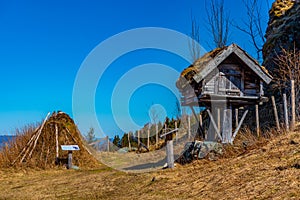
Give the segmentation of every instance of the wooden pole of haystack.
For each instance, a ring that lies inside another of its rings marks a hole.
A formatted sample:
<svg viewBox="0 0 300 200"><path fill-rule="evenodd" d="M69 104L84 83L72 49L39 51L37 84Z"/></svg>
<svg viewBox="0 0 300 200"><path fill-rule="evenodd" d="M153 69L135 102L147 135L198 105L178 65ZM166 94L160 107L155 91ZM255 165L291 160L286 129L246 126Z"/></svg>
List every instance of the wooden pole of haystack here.
<svg viewBox="0 0 300 200"><path fill-rule="evenodd" d="M155 127L156 131L156 148L158 148L159 137L158 136L158 126L157 122Z"/></svg>
<svg viewBox="0 0 300 200"><path fill-rule="evenodd" d="M56 143L56 161L58 164L59 151L58 136L58 127L56 123L55 125L55 129Z"/></svg>
<svg viewBox="0 0 300 200"><path fill-rule="evenodd" d="M295 89L294 80L291 80L291 105L292 113L291 128L292 132L295 128L295 120L296 116L295 105Z"/></svg>
<svg viewBox="0 0 300 200"><path fill-rule="evenodd" d="M277 130L280 130L280 126L279 121L277 109L276 105L275 98L274 96L271 96L272 103L274 114L276 124Z"/></svg>
<svg viewBox="0 0 300 200"><path fill-rule="evenodd" d="M191 133L191 128L190 115L188 117L188 139L190 139Z"/></svg>
<svg viewBox="0 0 300 200"><path fill-rule="evenodd" d="M286 130L289 131L289 125L288 116L287 101L286 93L284 93L283 96L284 115L285 120Z"/></svg>
<svg viewBox="0 0 300 200"><path fill-rule="evenodd" d="M260 130L259 117L259 108L257 103L255 106L256 120L256 129L257 135L259 138L260 134Z"/></svg>
<svg viewBox="0 0 300 200"><path fill-rule="evenodd" d="M131 147L130 136L130 131L128 134L128 146L129 144L128 148L129 146L129 151L131 151Z"/></svg>

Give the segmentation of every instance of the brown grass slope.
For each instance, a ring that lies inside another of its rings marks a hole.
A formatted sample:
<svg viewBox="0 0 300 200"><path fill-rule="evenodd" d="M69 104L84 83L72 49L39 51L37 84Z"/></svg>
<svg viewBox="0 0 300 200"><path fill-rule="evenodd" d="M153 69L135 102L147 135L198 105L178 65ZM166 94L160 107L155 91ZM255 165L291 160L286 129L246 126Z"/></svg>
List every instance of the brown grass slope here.
<svg viewBox="0 0 300 200"><path fill-rule="evenodd" d="M81 170L77 171L69 170L54 170L17 172L14 173L8 170L0 171L0 199L105 199L300 199L300 131L287 134L281 135L259 143L260 145L252 145L248 147L242 152L234 154L226 158L222 158L216 161L200 160L184 166L178 166L173 170L160 170L155 172L139 174L133 174L121 172L103 166L97 169L91 170Z"/></svg>

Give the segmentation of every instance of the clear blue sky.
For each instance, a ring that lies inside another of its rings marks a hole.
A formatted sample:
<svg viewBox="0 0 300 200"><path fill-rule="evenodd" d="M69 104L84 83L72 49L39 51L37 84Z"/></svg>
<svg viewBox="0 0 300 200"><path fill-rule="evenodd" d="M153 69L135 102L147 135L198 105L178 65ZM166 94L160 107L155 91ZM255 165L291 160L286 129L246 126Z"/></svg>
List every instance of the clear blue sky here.
<svg viewBox="0 0 300 200"><path fill-rule="evenodd" d="M199 21L201 32L201 45L208 50L211 39L205 25L205 0L175 0L171 1L153 0L142 0L79 1L73 0L55 1L18 1L12 0L10 1L0 1L0 87L1 94L0 103L0 135L12 134L15 128L20 128L26 124L38 122L49 112L61 110L73 116L72 105L72 97L73 87L77 72L85 58L98 44L112 36L126 30L143 27L161 27L175 30L189 35L191 27L191 11ZM95 98L98 120L101 121L103 131L108 135L121 134L119 127L115 124L110 105L110 99L114 86L124 73L136 66L148 63L159 63L171 66L179 72L188 66L188 62L170 53L157 50L148 49L143 51L136 51L120 57L109 67L99 82ZM141 126L149 121L148 110L152 104L160 104L164 106L167 114L173 116L176 97L165 88L152 84L139 88L131 97L129 110L135 122ZM225 0L226 9L237 22L246 16L241 2L236 0ZM232 29L229 42L235 42L255 56L253 49L245 36L239 31ZM84 135L88 128L95 125L89 123L89 119L86 115L86 123L76 122ZM263 11L267 21L267 3L263 3Z"/></svg>

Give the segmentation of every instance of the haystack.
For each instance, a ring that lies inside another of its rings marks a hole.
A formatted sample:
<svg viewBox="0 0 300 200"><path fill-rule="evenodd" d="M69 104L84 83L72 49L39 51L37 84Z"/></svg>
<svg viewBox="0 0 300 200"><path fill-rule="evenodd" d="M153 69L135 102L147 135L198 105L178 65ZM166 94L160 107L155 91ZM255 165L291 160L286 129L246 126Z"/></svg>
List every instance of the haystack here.
<svg viewBox="0 0 300 200"><path fill-rule="evenodd" d="M49 118L50 112L40 126L34 130L32 127L16 137L16 139L6 146L1 153L0 158L0 166L5 167L19 167L42 168L52 168L56 166L62 166L66 164L68 155L68 152L62 150L60 145L78 145L81 150L73 152L73 164L81 168L89 168L97 166L98 162L93 155L87 144L83 139L73 120L66 113L60 112L54 112Z"/></svg>

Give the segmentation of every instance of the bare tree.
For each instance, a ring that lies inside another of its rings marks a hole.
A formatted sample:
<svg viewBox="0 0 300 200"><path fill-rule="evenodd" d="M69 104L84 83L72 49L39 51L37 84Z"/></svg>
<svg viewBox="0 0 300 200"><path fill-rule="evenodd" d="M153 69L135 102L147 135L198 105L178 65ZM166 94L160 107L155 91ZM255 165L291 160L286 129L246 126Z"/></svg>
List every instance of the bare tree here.
<svg viewBox="0 0 300 200"><path fill-rule="evenodd" d="M189 41L189 48L192 60L192 62L195 62L200 56L201 51L200 46L200 32L199 25L194 17L191 14L191 23L192 21L191 33L190 35L191 39Z"/></svg>
<svg viewBox="0 0 300 200"><path fill-rule="evenodd" d="M262 51L263 45L265 42L264 32L265 32L262 27L263 22L262 9L262 1L258 0L243 0L243 3L246 9L246 13L247 15L246 19L242 20L242 24L241 25L235 24L232 25L250 37L250 41L253 46L256 50L257 56L257 60L260 60L262 57ZM268 6L269 6L268 1L266 1Z"/></svg>
<svg viewBox="0 0 300 200"><path fill-rule="evenodd" d="M288 96L291 86L291 80L294 80L295 85L295 89L296 105L298 105L297 113L298 112L299 112L300 90L300 50L298 50L294 47L295 48L291 50L287 50L283 48L281 49L281 53L275 58L275 62L278 67L274 69L274 72L273 77L274 75L273 87L281 92L282 91L287 92ZM299 117L299 113L298 114Z"/></svg>
<svg viewBox="0 0 300 200"><path fill-rule="evenodd" d="M227 45L228 40L229 36L229 23L230 19L229 14L226 13L224 7L224 0L211 0L208 7L206 7L207 18L208 22L208 26L209 30L213 37L213 40L215 47L221 48Z"/></svg>

